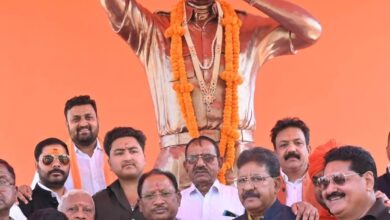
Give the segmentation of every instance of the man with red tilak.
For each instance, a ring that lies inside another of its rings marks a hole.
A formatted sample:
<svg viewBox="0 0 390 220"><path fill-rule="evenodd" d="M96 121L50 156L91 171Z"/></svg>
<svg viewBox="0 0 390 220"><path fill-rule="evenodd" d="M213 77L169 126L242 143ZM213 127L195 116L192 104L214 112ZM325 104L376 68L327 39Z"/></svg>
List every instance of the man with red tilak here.
<svg viewBox="0 0 390 220"><path fill-rule="evenodd" d="M284 0L244 0L269 17L254 15L238 10L234 10L228 1L218 0L180 0L171 12L160 12L152 13L142 6L142 2L134 0L100 0L110 19L113 29L130 45L145 67L155 111L161 147L155 166L175 173L182 188L189 185L188 178L182 166L184 158L184 146L191 139L200 135L205 135L219 142L224 161L219 178L223 182L225 182L225 172L230 170L234 166L235 156L244 149L253 146L253 135L255 128L254 95L255 91L255 80L261 66L267 61L277 56L296 53L300 49L310 46L318 40L321 34L321 26L317 20L299 6Z"/></svg>

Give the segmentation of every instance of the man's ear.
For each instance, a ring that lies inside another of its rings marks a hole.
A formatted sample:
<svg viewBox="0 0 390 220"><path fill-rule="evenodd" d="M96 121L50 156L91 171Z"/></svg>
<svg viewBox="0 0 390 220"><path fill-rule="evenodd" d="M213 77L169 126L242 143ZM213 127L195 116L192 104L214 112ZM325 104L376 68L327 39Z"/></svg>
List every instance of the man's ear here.
<svg viewBox="0 0 390 220"><path fill-rule="evenodd" d="M182 197L180 192L177 192L177 200L180 207Z"/></svg>
<svg viewBox="0 0 390 220"><path fill-rule="evenodd" d="M219 169L221 169L223 164L223 157L219 157L218 159L218 163Z"/></svg>
<svg viewBox="0 0 390 220"><path fill-rule="evenodd" d="M139 197L137 203L138 203L139 209L141 213L143 212L144 206L143 208L144 205L141 199Z"/></svg>
<svg viewBox="0 0 390 220"><path fill-rule="evenodd" d="M311 153L311 145L307 145L307 149L309 154Z"/></svg>
<svg viewBox="0 0 390 220"><path fill-rule="evenodd" d="M186 159L184 159L183 164L183 166L187 174L189 173L188 171L188 167L187 164L188 166Z"/></svg>
<svg viewBox="0 0 390 220"><path fill-rule="evenodd" d="M274 179L275 191L276 193L274 194L277 194L281 188L282 186L282 181L281 176L276 177Z"/></svg>
<svg viewBox="0 0 390 220"><path fill-rule="evenodd" d="M366 187L367 191L371 191L375 192L374 191L375 180L374 175L372 171L368 171L366 172L361 176L365 179L366 185Z"/></svg>

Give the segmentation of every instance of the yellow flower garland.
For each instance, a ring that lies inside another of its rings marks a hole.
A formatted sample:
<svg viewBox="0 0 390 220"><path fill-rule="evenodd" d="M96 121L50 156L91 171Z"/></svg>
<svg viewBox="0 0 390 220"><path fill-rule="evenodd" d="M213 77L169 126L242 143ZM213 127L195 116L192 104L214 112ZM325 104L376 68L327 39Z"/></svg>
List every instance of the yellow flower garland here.
<svg viewBox="0 0 390 220"><path fill-rule="evenodd" d="M234 10L229 4L223 1L218 1L221 5L224 15L222 23L225 28L225 71L219 75L226 82L225 96L225 100L223 116L223 122L221 131L220 148L221 155L224 155L224 162L217 178L223 183L225 183L225 172L233 167L235 158L235 144L239 137L238 128L239 119L238 112L238 98L237 89L238 85L242 83L242 78L238 73L240 46L239 38L241 22ZM191 137L199 137L199 130L192 103L191 92L193 89L193 85L187 81L187 77L185 67L182 48L182 38L184 31L182 25L184 14L184 8L185 0L180 0L176 7L172 11L170 25L166 31L165 36L171 39L171 63L174 79L179 81L173 84L173 88L176 92L181 110Z"/></svg>

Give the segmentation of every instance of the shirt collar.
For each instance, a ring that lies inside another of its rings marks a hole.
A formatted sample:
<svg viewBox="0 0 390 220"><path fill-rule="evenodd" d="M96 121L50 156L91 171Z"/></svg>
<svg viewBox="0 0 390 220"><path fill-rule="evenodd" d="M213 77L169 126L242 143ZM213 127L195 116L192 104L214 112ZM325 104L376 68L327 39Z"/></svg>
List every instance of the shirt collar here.
<svg viewBox="0 0 390 220"><path fill-rule="evenodd" d="M211 187L208 192L209 193L210 191L219 192L221 189L221 183L216 179ZM201 194L200 192L192 182L191 185L189 188L189 193L190 195L197 194Z"/></svg>
<svg viewBox="0 0 390 220"><path fill-rule="evenodd" d="M99 152L103 151L103 149L101 145L100 146L100 142L98 138L96 146L94 150L94 152L97 151L101 151ZM74 147L76 153L84 153L74 144L76 143L72 142L73 143L73 147Z"/></svg>
<svg viewBox="0 0 390 220"><path fill-rule="evenodd" d="M289 177L281 170L281 175L284 181L287 183L289 182L290 183L295 183L293 184L298 183L302 183L305 177L307 172L305 172L305 174L300 178L299 178L293 182L291 181L289 181Z"/></svg>
<svg viewBox="0 0 390 220"><path fill-rule="evenodd" d="M52 197L59 199L62 197L60 196L55 192L53 191L49 188L44 185L38 181L37 184L38 184L41 189L42 187L42 189L50 192ZM66 193L66 189L64 186L64 194Z"/></svg>
<svg viewBox="0 0 390 220"><path fill-rule="evenodd" d="M195 16L194 14L195 9L189 5L187 4L185 4L185 6L187 18L186 22L189 23L191 19ZM218 9L216 3L214 2L211 7L212 7L212 15L216 15L218 14ZM218 16L214 16L216 17Z"/></svg>

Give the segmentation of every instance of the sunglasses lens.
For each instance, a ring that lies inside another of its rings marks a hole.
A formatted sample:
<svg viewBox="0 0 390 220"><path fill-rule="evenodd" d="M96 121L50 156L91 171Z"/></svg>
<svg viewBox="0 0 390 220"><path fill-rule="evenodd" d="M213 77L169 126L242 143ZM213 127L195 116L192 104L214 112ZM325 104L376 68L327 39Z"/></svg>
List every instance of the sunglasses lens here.
<svg viewBox="0 0 390 220"><path fill-rule="evenodd" d="M333 178L333 182L338 185L343 185L346 181L345 176L342 174L336 174L338 175L334 175Z"/></svg>
<svg viewBox="0 0 390 220"><path fill-rule="evenodd" d="M59 155L58 158L61 164L62 163L64 165L70 164L69 163L70 161L68 156L66 155Z"/></svg>
<svg viewBox="0 0 390 220"><path fill-rule="evenodd" d="M329 185L330 181L328 177L321 177L320 179L319 177L318 183L322 189L323 190L325 190Z"/></svg>
<svg viewBox="0 0 390 220"><path fill-rule="evenodd" d="M50 155L45 155L44 157L43 155L42 161L44 165L49 165L54 161L54 157Z"/></svg>

